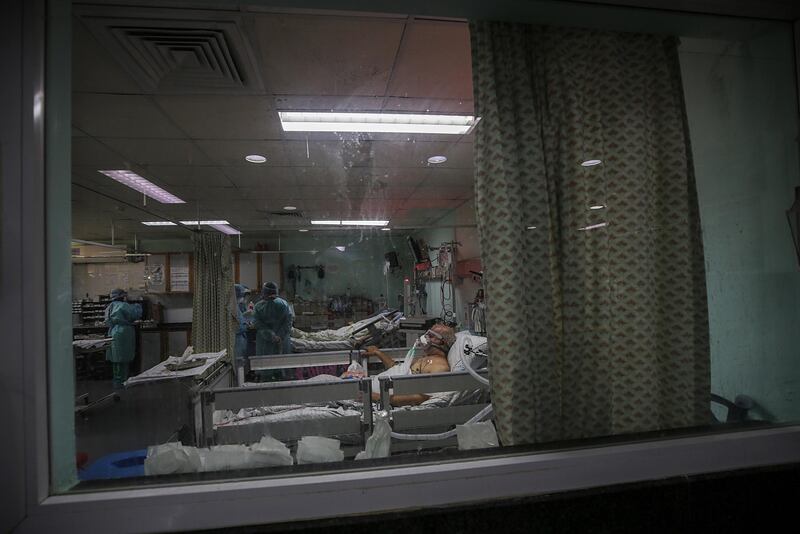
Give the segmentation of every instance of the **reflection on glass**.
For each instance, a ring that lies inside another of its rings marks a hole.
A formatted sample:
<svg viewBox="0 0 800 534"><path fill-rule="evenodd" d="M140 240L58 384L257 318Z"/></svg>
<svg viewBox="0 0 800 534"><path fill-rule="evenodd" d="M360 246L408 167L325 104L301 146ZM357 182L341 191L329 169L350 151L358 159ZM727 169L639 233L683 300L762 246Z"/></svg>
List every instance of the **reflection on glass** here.
<svg viewBox="0 0 800 534"><path fill-rule="evenodd" d="M548 96L552 131L522 123L497 129L499 115L512 122L539 114L519 99L497 116L477 108L472 98L486 88L473 80L469 26L465 22L253 12L237 13L252 26L240 69L260 75L248 77L212 70L215 62L197 63L176 47L170 73L149 69L113 35L113 26L76 7L73 163L73 318L76 360L79 474L83 480L251 469L258 475L309 463L340 462L455 450L685 427L684 421L634 411L620 391L639 392L659 410L666 389L657 372L690 367L678 357L650 358L680 326L673 315L656 313L681 289L665 266L682 247L664 248L676 236L663 212L671 207L657 177L672 176L676 168L640 149L642 132L666 132L633 111L656 105L654 96L623 84L625 105L595 112L589 101L606 99L608 81L592 70L603 61L564 62L565 80L586 80L586 91L572 96L578 82L565 85L564 101ZM796 181L791 31L746 31L728 39L688 35L673 46L669 108L684 117L674 103L682 85L693 168L685 157L676 164L689 179L679 193L698 202L703 246L694 250L707 270L694 280L709 310L692 320L709 323L711 371L699 405L685 408L731 424L754 419L788 421L800 418L788 399L795 386L778 383L776 376L797 377L798 369L791 359L797 298L793 253L785 236L785 191ZM119 289L143 309L141 318L128 320L133 348L127 378L106 355L116 328L104 314ZM653 333L626 344L608 326L623 319L600 304L621 302L640 290L653 298L629 314ZM505 376L538 403L523 406L488 383ZM641 285L620 275L620 268L634 264L620 249L654 262L636 263ZM533 421L523 440L498 423L509 419ZM334 47L315 38L320 34L349 37ZM754 113L748 103L771 101L769 113ZM97 169L130 169L125 175L102 177ZM129 16L148 20L138 7L120 7ZM142 202L160 191L172 196L157 203ZM88 76L97 63L114 76ZM654 367L636 367L636 351ZM624 144L613 136L636 130ZM298 69L289 58L309 58ZM478 137L495 127L497 137Z"/></svg>

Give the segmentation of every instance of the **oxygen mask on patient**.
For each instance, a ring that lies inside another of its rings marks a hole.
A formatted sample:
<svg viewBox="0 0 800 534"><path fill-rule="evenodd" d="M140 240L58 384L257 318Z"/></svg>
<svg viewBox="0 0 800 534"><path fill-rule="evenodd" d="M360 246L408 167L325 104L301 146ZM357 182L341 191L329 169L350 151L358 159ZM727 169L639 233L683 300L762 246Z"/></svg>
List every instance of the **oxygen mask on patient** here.
<svg viewBox="0 0 800 534"><path fill-rule="evenodd" d="M423 334L423 335L419 337L415 343L414 348L418 350L424 350L430 347L433 347L441 349L447 352L446 343L443 335L430 329Z"/></svg>

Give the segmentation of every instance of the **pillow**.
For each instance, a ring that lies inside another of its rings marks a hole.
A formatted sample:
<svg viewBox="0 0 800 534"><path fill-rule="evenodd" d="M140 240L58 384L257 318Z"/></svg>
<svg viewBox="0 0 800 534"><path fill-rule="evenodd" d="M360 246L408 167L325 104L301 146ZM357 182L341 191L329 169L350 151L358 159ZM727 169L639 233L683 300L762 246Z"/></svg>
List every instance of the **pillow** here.
<svg viewBox="0 0 800 534"><path fill-rule="evenodd" d="M450 349L447 356L451 372L457 372L466 370L461 360L461 355L466 345L470 345L473 349L487 343L487 338L471 334L466 330L456 333L456 341ZM464 355L464 361L474 368L479 363L473 353L469 355Z"/></svg>

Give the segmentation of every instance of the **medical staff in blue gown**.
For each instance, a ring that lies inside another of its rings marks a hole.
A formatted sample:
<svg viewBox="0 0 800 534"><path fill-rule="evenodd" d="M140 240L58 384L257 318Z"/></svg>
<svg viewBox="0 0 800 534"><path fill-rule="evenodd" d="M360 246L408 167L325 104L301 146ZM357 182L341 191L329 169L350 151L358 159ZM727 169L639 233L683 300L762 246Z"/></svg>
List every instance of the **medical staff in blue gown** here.
<svg viewBox="0 0 800 534"><path fill-rule="evenodd" d="M105 308L105 324L109 327L108 336L112 338L111 346L106 352L106 359L112 363L112 384L114 388L121 388L128 377L130 363L135 357L135 335L134 322L142 318L142 307L138 304L131 304L125 301L127 294L123 289L114 289L111 293L111 303Z"/></svg>
<svg viewBox="0 0 800 534"><path fill-rule="evenodd" d="M235 290L237 301L237 315L238 327L235 338L235 345L234 350L237 365L244 365L247 358L247 331L251 321L249 317L252 313L247 310L244 300L250 292L249 288L241 284L235 284Z"/></svg>
<svg viewBox="0 0 800 534"><path fill-rule="evenodd" d="M278 286L273 282L266 282L262 290L262 300L255 304L254 317L254 324L257 331L256 340L256 355L286 354L291 353L291 332L293 317L291 310L287 302L278 296ZM283 373L271 373L273 379L282 377Z"/></svg>

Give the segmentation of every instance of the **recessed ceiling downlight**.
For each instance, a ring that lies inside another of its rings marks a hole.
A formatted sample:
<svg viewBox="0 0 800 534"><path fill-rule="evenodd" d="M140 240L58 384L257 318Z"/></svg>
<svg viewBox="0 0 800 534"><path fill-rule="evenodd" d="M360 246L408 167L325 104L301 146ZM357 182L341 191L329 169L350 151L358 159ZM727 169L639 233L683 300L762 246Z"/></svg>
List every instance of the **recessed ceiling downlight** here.
<svg viewBox="0 0 800 534"><path fill-rule="evenodd" d="M300 229L297 231L302 232L308 232L308 229Z"/></svg>
<svg viewBox="0 0 800 534"><path fill-rule="evenodd" d="M284 205L283 210L289 211L293 211L297 210L297 207L293 206L285 206Z"/></svg>
<svg viewBox="0 0 800 534"><path fill-rule="evenodd" d="M251 163L255 163L258 164L266 162L266 156L256 154L246 155L245 160Z"/></svg>
<svg viewBox="0 0 800 534"><path fill-rule="evenodd" d="M586 167L590 167L602 164L602 160L598 159L590 159L583 161L580 166Z"/></svg>
<svg viewBox="0 0 800 534"><path fill-rule="evenodd" d="M439 164L443 163L447 161L446 157L442 155L433 155L435 156L430 156L427 161L431 164Z"/></svg>

